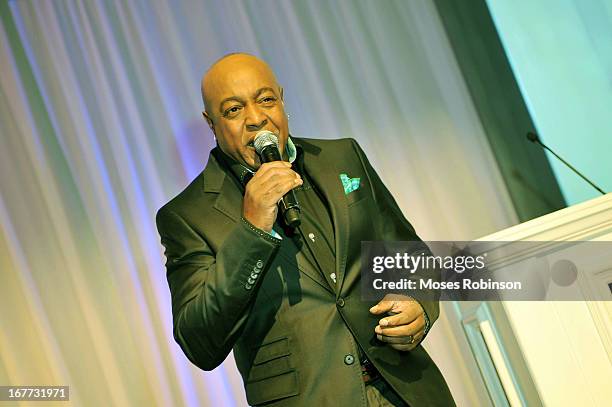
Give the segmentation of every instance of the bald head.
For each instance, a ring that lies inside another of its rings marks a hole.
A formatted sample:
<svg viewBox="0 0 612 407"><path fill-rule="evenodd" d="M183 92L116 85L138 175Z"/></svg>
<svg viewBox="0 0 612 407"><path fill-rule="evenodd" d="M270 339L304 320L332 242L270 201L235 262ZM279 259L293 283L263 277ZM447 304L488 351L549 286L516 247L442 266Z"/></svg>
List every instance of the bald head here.
<svg viewBox="0 0 612 407"><path fill-rule="evenodd" d="M205 110L209 115L216 116L219 112L219 106L216 105L224 98L219 99L219 96L225 93L229 89L245 85L240 83L240 79L247 74L254 74L274 85L275 91L281 89L271 68L262 60L252 55L244 53L233 53L225 56L216 61L206 72L203 77L201 83L201 92Z"/></svg>
<svg viewBox="0 0 612 407"><path fill-rule="evenodd" d="M205 107L204 117L215 136L219 148L236 161L252 169L257 169L261 163L253 147L254 138L258 132L264 130L274 133L278 138L280 151L284 153L289 135L287 114L284 110L283 91L270 67L263 61L252 55L240 53L228 55L215 62L205 74L201 83L202 94Z"/></svg>

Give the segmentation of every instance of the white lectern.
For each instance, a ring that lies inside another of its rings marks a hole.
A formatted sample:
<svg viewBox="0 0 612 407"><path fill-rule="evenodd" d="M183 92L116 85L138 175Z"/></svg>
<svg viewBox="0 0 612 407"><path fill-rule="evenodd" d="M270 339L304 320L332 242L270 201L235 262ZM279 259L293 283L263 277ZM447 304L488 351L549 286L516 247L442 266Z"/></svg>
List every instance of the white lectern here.
<svg viewBox="0 0 612 407"><path fill-rule="evenodd" d="M595 256L583 256L577 265L582 272L580 284L586 298L608 299L605 301L556 301L552 302L514 301L501 303L543 405L548 406L612 406L612 251ZM538 218L479 239L483 241L533 241L542 242L541 250L546 251L546 241L612 241L612 193ZM512 382L503 377L506 369L503 358L496 358L495 351L486 342L511 405L515 405L517 399L512 397ZM481 335L486 338L484 330Z"/></svg>

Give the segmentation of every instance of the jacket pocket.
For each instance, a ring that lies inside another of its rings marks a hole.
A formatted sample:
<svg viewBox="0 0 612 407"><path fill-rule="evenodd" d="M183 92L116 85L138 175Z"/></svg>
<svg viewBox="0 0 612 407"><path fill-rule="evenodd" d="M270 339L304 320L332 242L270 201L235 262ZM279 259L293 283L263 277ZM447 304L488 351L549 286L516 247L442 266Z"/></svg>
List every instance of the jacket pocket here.
<svg viewBox="0 0 612 407"><path fill-rule="evenodd" d="M247 399L250 405L255 405L299 394L298 372L292 366L290 362L290 353L289 338L283 337L266 343L255 349L256 353L246 386Z"/></svg>
<svg viewBox="0 0 612 407"><path fill-rule="evenodd" d="M290 371L268 378L253 382L247 382L246 387L247 400L249 404L254 406L260 404L292 396L299 394L298 373L292 368Z"/></svg>
<svg viewBox="0 0 612 407"><path fill-rule="evenodd" d="M254 366L260 365L272 360L280 357L290 355L289 341L289 337L283 337L281 338L275 339L264 343L258 347L255 348L256 355L253 361Z"/></svg>
<svg viewBox="0 0 612 407"><path fill-rule="evenodd" d="M371 195L369 193L369 189L365 188L364 183L365 182L361 181L361 187L345 195L347 201L347 205L350 207Z"/></svg>

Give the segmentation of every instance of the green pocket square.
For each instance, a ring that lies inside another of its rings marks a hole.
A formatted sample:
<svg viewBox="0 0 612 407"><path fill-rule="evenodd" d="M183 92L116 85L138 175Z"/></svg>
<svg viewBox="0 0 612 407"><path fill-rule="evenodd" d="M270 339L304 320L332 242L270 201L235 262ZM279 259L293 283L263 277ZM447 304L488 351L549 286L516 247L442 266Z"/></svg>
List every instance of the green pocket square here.
<svg viewBox="0 0 612 407"><path fill-rule="evenodd" d="M342 172L339 176L341 181L344 188L345 195L346 195L356 190L360 187L360 178L352 178L348 177L348 175Z"/></svg>

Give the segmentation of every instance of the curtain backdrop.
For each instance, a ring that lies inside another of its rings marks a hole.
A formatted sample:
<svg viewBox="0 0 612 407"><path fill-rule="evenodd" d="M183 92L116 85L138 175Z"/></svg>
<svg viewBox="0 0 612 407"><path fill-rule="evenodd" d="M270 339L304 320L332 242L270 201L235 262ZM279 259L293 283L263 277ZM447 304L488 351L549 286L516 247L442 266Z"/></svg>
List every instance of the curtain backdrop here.
<svg viewBox="0 0 612 407"><path fill-rule="evenodd" d="M0 54L0 274L0 385L70 385L72 406L220 406L245 405L242 384L231 357L215 372L203 372L190 364L172 338L171 308L162 252L154 222L156 210L177 193L202 170L214 141L201 116L200 77L211 63L227 52L246 51L268 60L284 88L292 135L319 138L355 137L423 239L472 239L516 223L516 218L432 1L301 1L41 0L1 1ZM425 344L445 374L458 401L469 400L470 389L461 380L465 372L452 353L454 341L445 335L443 322L435 327Z"/></svg>

